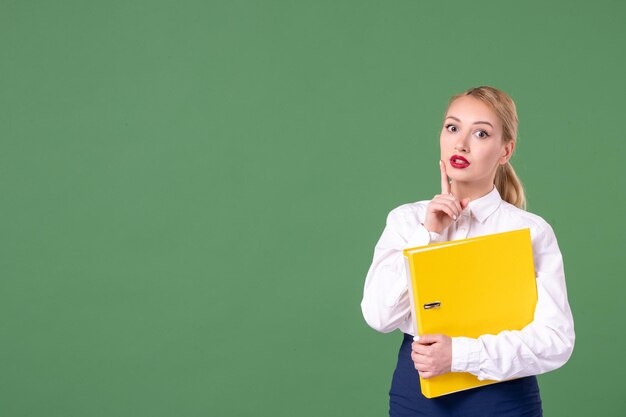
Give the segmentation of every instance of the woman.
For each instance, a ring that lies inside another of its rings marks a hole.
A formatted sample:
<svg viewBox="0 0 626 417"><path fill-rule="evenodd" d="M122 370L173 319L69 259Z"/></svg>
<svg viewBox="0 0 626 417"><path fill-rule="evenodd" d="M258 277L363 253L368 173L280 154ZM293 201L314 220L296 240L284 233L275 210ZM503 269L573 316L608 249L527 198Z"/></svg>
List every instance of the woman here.
<svg viewBox="0 0 626 417"><path fill-rule="evenodd" d="M439 163L442 192L431 199L403 205L390 212L382 235L376 246L372 264L367 274L361 306L365 320L373 329L386 333L399 328L404 334L390 391L390 416L542 416L542 408L536 375L553 370L563 365L572 354L575 337L572 314L568 303L562 258L554 233L550 225L540 217L525 210L525 199L522 185L509 162L515 148L518 121L514 102L507 94L493 87L482 86L454 96L449 101L440 136L441 159ZM538 299L533 322L520 331L504 331L496 335L483 335L479 338L451 337L441 334L423 335L414 339L417 332L413 325L402 250L407 248L513 230L530 227L538 293ZM431 378L448 372L468 372L483 380L512 380L484 386L427 400L421 393L419 377Z"/></svg>

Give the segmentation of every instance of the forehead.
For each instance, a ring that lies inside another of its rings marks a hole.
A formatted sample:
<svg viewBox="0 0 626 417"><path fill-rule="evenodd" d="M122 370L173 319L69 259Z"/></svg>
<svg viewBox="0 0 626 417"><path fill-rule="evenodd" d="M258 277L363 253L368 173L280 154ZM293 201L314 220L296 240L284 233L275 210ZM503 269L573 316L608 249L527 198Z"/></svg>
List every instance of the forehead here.
<svg viewBox="0 0 626 417"><path fill-rule="evenodd" d="M446 117L453 116L461 120L462 123L468 123L470 124L477 121L483 121L490 122L496 129L500 124L499 118L497 116L488 105L477 99L470 96L464 96L457 99L451 104L446 113Z"/></svg>

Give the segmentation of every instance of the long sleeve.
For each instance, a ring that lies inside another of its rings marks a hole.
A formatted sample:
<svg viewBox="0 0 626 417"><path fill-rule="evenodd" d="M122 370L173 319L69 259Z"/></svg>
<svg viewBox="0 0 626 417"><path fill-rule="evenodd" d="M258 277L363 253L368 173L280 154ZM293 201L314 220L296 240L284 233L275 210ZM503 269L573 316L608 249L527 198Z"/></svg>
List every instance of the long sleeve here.
<svg viewBox="0 0 626 417"><path fill-rule="evenodd" d="M572 314L568 302L562 257L553 230L547 222L541 221L536 231L536 236L533 240L533 249L538 296L533 322L518 331L503 331L496 335L483 335L478 338L452 337L452 372L469 372L477 376L479 380L502 380L544 373L561 367L570 357L573 351L575 336Z"/></svg>
<svg viewBox="0 0 626 417"><path fill-rule="evenodd" d="M404 261L403 250L407 248L430 244L431 238L436 239L439 235L428 231L421 223L417 217L406 212L410 208L401 206L391 211L387 217L386 226L375 248L373 260L366 277L361 307L364 318L368 325L379 332L388 333L398 328L401 323L405 322L410 313L410 303Z"/></svg>

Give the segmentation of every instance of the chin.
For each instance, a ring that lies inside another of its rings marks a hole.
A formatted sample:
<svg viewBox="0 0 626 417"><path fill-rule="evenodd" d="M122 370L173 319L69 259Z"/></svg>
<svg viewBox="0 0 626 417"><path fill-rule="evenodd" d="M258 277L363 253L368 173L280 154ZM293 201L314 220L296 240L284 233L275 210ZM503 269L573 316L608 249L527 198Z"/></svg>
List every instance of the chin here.
<svg viewBox="0 0 626 417"><path fill-rule="evenodd" d="M472 176L466 173L458 172L451 173L453 174L448 173L448 177L453 180L459 182L470 182L474 180L475 180Z"/></svg>

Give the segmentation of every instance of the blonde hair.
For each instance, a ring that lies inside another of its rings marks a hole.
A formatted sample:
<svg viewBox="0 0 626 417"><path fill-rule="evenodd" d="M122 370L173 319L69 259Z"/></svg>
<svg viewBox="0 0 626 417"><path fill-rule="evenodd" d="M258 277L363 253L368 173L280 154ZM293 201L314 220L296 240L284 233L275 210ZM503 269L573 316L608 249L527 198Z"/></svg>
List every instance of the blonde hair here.
<svg viewBox="0 0 626 417"><path fill-rule="evenodd" d="M503 125L503 139L506 144L513 140L517 140L518 128L518 119L515 104L511 97L502 91L496 88L488 86L473 87L464 92L451 97L448 103L448 108L457 99L464 96L470 96L481 101L486 104L496 113ZM521 181L516 174L511 164L507 160L507 163L497 168L494 183L498 191L503 199L521 209L526 209L526 200L523 186Z"/></svg>

